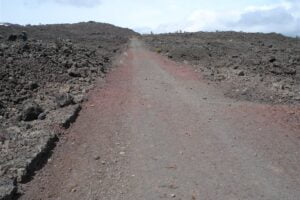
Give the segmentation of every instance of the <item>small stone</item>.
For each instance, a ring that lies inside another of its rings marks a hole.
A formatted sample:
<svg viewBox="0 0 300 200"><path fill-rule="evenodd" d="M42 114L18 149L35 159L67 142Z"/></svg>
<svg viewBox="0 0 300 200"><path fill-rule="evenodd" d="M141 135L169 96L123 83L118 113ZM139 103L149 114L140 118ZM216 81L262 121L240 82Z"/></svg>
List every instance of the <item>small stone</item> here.
<svg viewBox="0 0 300 200"><path fill-rule="evenodd" d="M46 115L48 115L44 112L40 114L39 114L38 118L39 120L43 120L46 119Z"/></svg>
<svg viewBox="0 0 300 200"><path fill-rule="evenodd" d="M275 57L271 57L269 60L270 63L272 63L276 61L276 58Z"/></svg>
<svg viewBox="0 0 300 200"><path fill-rule="evenodd" d="M74 188L70 191L73 193L77 191L77 190L78 189Z"/></svg>
<svg viewBox="0 0 300 200"><path fill-rule="evenodd" d="M28 130L32 128L32 125L30 124L26 124L25 127L26 130Z"/></svg>
<svg viewBox="0 0 300 200"><path fill-rule="evenodd" d="M96 156L95 155L94 160L99 160L100 158L100 156Z"/></svg>
<svg viewBox="0 0 300 200"><path fill-rule="evenodd" d="M74 102L79 104L80 103L81 103L87 100L87 99L88 98L83 95L78 95L74 96Z"/></svg>
<svg viewBox="0 0 300 200"><path fill-rule="evenodd" d="M122 155L125 155L125 152L121 152L118 154Z"/></svg>
<svg viewBox="0 0 300 200"><path fill-rule="evenodd" d="M244 88L241 92L242 95L246 95L248 91L248 88Z"/></svg>
<svg viewBox="0 0 300 200"><path fill-rule="evenodd" d="M67 84L63 86L59 89L60 94L61 93L69 93L71 90L71 86Z"/></svg>
<svg viewBox="0 0 300 200"><path fill-rule="evenodd" d="M220 81L222 81L226 79L226 76L222 75L223 74L220 74L216 75L216 76L215 80Z"/></svg>
<svg viewBox="0 0 300 200"><path fill-rule="evenodd" d="M81 77L81 75L75 68L72 68L68 69L68 72L69 76L74 77Z"/></svg>
<svg viewBox="0 0 300 200"><path fill-rule="evenodd" d="M169 195L173 198L175 198L177 196L174 194Z"/></svg>
<svg viewBox="0 0 300 200"><path fill-rule="evenodd" d="M38 83L30 81L28 84L28 88L31 90L33 90L39 87Z"/></svg>

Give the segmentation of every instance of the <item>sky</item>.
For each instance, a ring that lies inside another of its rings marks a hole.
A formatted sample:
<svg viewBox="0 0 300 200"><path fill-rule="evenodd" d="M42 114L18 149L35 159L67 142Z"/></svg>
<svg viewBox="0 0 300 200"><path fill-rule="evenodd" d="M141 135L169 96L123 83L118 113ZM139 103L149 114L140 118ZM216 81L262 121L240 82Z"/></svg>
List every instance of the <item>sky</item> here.
<svg viewBox="0 0 300 200"><path fill-rule="evenodd" d="M14 23L23 25L30 24L75 23L85 21L93 21L110 23L118 26L131 28L141 33L160 33L180 31L192 32L199 31L226 31L263 32L276 32L291 36L300 36L300 0L0 0L0 22Z"/></svg>

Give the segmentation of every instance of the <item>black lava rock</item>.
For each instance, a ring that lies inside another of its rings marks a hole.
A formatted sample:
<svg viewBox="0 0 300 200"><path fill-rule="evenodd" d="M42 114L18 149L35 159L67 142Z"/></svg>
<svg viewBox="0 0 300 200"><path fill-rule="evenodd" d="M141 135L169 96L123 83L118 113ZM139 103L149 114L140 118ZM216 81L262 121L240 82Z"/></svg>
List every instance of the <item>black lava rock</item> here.
<svg viewBox="0 0 300 200"><path fill-rule="evenodd" d="M34 82L29 82L28 84L28 88L31 90L37 89L39 87L38 83Z"/></svg>
<svg viewBox="0 0 300 200"><path fill-rule="evenodd" d="M60 95L56 97L56 102L59 107L64 107L69 105L74 104L74 99L72 95L68 93L63 93L65 94L60 94Z"/></svg>
<svg viewBox="0 0 300 200"><path fill-rule="evenodd" d="M81 77L80 71L79 73L76 69L73 68L70 68L68 71L69 76L74 77Z"/></svg>
<svg viewBox="0 0 300 200"><path fill-rule="evenodd" d="M13 34L11 34L10 36L9 34L8 41L16 41L17 39L17 35Z"/></svg>
<svg viewBox="0 0 300 200"><path fill-rule="evenodd" d="M43 120L46 119L46 114L47 116L46 112L42 112L44 113L39 114L38 118L39 120Z"/></svg>
<svg viewBox="0 0 300 200"><path fill-rule="evenodd" d="M276 58L275 57L271 57L269 60L270 63L272 63L276 61Z"/></svg>
<svg viewBox="0 0 300 200"><path fill-rule="evenodd" d="M4 108L5 110L4 104L1 100L0 102L0 115L3 115L4 113Z"/></svg>
<svg viewBox="0 0 300 200"><path fill-rule="evenodd" d="M22 120L27 121L32 121L38 119L38 117L43 111L43 109L36 103L32 101L27 101L29 102L25 102L23 106L21 117Z"/></svg>
<svg viewBox="0 0 300 200"><path fill-rule="evenodd" d="M19 36L20 39L24 41L27 41L28 39L28 38L27 34L24 30Z"/></svg>

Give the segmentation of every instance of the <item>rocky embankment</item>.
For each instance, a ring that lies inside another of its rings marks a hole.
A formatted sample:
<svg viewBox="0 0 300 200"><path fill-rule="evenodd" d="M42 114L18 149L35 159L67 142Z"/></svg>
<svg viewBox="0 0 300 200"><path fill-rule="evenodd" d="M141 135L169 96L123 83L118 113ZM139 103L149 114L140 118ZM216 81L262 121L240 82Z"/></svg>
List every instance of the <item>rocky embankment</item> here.
<svg viewBox="0 0 300 200"><path fill-rule="evenodd" d="M6 26L0 26L0 150L0 199L10 199L17 191L17 183L29 181L31 175L47 161L48 155L58 139L60 134L73 122L81 108L80 104L86 99L86 93L93 87L93 83L100 77L104 77L111 65L114 57L125 48L129 38L137 34L130 30L105 24L90 22L86 23L55 25L27 26L10 25Z"/></svg>
<svg viewBox="0 0 300 200"><path fill-rule="evenodd" d="M277 34L244 33L232 32L217 32L213 33L201 32L196 33L182 33L172 34L150 35L144 36L144 39L151 49L157 52L165 55L172 59L193 65L195 69L201 71L205 78L209 80L221 83L220 86L224 88L226 95L237 99L273 103L281 103L296 104L300 102L300 39L287 37Z"/></svg>

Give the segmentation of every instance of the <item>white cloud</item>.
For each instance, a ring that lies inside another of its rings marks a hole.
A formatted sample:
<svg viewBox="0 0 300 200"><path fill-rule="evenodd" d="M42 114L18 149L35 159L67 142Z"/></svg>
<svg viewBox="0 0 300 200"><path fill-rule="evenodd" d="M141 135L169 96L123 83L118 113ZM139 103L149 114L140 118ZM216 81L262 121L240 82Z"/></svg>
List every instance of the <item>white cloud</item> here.
<svg viewBox="0 0 300 200"><path fill-rule="evenodd" d="M91 7L96 6L100 4L101 4L102 0L40 0L40 3L51 2L51 1L57 3L62 4L69 5L77 7Z"/></svg>
<svg viewBox="0 0 300 200"><path fill-rule="evenodd" d="M238 18L240 13L227 11L221 12L214 11L200 10L196 10L188 17L186 27L183 29L186 31L192 31L190 32L202 30L208 31L223 30L227 28L226 24L230 21L231 22L235 22Z"/></svg>
<svg viewBox="0 0 300 200"><path fill-rule="evenodd" d="M254 32L252 31L267 32L280 32L286 34L294 35L296 32L300 33L299 19L295 17L287 10L283 8L278 7L273 9L267 10L260 10L248 12L242 14L239 21L236 23L232 23L232 28L244 30Z"/></svg>
<svg viewBox="0 0 300 200"><path fill-rule="evenodd" d="M229 30L251 32L277 32L292 36L300 35L300 0L285 0L279 3L270 5L254 6L249 6L238 11L233 10L231 11L226 10L226 11L207 10L198 9L194 10L185 20L179 23L175 24L162 25L155 29L155 32L172 32L178 30L182 30L190 32L201 31Z"/></svg>

